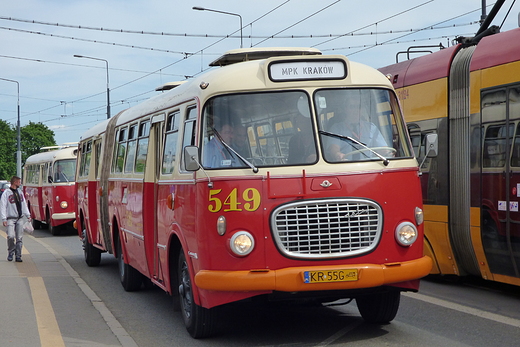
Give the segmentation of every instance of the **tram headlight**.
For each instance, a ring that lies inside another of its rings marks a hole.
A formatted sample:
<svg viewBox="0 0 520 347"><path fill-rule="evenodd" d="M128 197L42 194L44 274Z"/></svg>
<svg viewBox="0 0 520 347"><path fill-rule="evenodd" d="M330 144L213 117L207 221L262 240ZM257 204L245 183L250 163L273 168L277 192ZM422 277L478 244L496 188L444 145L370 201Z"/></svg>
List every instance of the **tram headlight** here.
<svg viewBox="0 0 520 347"><path fill-rule="evenodd" d="M421 208L417 207L415 209L415 213L416 225L420 225L422 224L424 220L424 216L423 211Z"/></svg>
<svg viewBox="0 0 520 347"><path fill-rule="evenodd" d="M254 248L254 239L252 235L248 232L244 231L239 231L232 236L230 240L230 248L236 255L241 256L245 256L251 253Z"/></svg>
<svg viewBox="0 0 520 347"><path fill-rule="evenodd" d="M67 201L63 201L60 203L60 207L63 209L65 209L69 206L68 205Z"/></svg>
<svg viewBox="0 0 520 347"><path fill-rule="evenodd" d="M399 244L403 246L409 246L413 244L417 240L418 234L417 229L413 223L409 222L401 222L397 227L395 233L396 239Z"/></svg>

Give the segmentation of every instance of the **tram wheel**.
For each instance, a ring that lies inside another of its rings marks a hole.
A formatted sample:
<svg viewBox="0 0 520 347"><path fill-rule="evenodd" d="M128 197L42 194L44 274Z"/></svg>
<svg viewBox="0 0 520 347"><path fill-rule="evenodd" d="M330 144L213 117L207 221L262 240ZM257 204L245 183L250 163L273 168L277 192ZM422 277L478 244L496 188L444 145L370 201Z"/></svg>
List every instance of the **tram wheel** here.
<svg viewBox="0 0 520 347"><path fill-rule="evenodd" d="M372 323L383 324L388 323L394 319L398 310L400 302L400 291L389 291L387 292L370 294L356 298L357 307L361 315L366 322Z"/></svg>
<svg viewBox="0 0 520 347"><path fill-rule="evenodd" d="M179 256L178 267L179 290L180 306L181 312L187 330L193 338L202 338L210 336L213 332L215 323L214 313L214 309L207 309L200 306L195 303L193 294L193 290L190 277L189 268L182 249Z"/></svg>
<svg viewBox="0 0 520 347"><path fill-rule="evenodd" d="M83 247L85 260L86 264L90 267L94 267L99 265L101 260L101 250L93 246L88 240L87 234L86 233L86 229L83 229L82 233L83 237Z"/></svg>
<svg viewBox="0 0 520 347"><path fill-rule="evenodd" d="M123 287L126 291L134 291L138 290L141 286L142 282L142 274L130 265L124 262L124 255L122 251L121 241L118 238L117 243L117 259L119 270L120 280Z"/></svg>

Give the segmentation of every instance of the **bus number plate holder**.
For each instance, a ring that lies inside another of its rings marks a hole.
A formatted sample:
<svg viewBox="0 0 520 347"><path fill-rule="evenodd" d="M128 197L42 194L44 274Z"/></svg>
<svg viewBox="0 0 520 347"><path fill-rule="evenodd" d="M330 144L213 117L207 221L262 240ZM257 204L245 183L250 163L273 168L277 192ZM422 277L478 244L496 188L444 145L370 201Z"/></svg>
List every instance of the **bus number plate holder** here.
<svg viewBox="0 0 520 347"><path fill-rule="evenodd" d="M335 282L354 281L358 280L358 269L342 269L340 270L330 270L308 271L303 271L303 279L304 283L326 283Z"/></svg>

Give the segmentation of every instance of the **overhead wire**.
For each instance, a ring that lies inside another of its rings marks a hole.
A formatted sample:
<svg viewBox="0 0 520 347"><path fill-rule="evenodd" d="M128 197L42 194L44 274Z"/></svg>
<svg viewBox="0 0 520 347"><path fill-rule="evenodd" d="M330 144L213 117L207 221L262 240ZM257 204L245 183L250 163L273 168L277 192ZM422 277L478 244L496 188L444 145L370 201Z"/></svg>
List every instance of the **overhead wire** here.
<svg viewBox="0 0 520 347"><path fill-rule="evenodd" d="M156 73L161 72L166 69L188 58L198 54L204 54L204 51L213 46L237 33L241 29L251 25L291 1L287 0L243 27L227 35L195 52L189 52L173 51L157 49L132 45L120 45L125 47L143 49L149 49L154 51L181 54L183 57L161 68L125 83L119 86L112 88L112 90L128 85ZM339 2L340 0L334 2L325 6L319 10L270 36L264 37L264 40L257 42L254 47L270 39L279 38L285 38L279 34L324 11ZM104 31L123 32L139 34L159 35L168 36L188 36L185 34L159 33L144 31L133 31L86 27L82 26L78 26L74 28L80 29L99 30ZM374 24L371 24L346 34L341 34L320 43L314 46L322 45L326 43L357 32ZM407 12L424 5L435 0L430 0L400 13L386 18L376 23L379 23ZM51 23L16 19L9 17L0 17L1 19L30 22L36 24L51 25ZM89 98L104 94L104 92L102 92L67 103L72 103L82 101ZM90 42L117 45L117 44L96 40L90 40ZM311 35L312 38L330 37L330 35ZM35 114L40 112L60 106L61 104L53 107L28 114L27 115ZM51 36L62 38L70 38L65 36L49 34ZM383 33L375 31L370 33L376 35ZM400 36L404 37L417 31L410 31L407 35ZM67 26L60 24L56 23L56 26ZM392 34L398 31L385 32ZM360 35L370 35L367 33L357 34ZM294 35L286 37L289 38L294 38ZM424 28L416 30L418 31L425 30ZM258 38L251 35L249 38ZM35 33L37 32L21 31L24 32ZM386 41L391 42L397 38ZM148 91L142 94L146 94L152 91ZM111 102L111 105L119 102ZM213 37L206 35L202 37ZM186 78L192 77L190 76L183 76ZM79 40L76 37L71 39ZM66 64L69 65L78 65L76 64ZM1 30L5 27L0 27ZM300 38L307 38L303 36ZM365 50L371 47L363 49ZM117 70L112 68L111 70Z"/></svg>

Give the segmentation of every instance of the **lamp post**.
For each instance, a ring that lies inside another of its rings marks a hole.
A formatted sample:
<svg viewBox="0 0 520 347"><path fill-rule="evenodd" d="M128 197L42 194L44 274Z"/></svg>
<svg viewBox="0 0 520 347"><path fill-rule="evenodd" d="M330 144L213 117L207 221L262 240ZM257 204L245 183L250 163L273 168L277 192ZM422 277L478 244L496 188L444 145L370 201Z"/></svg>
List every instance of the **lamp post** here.
<svg viewBox="0 0 520 347"><path fill-rule="evenodd" d="M209 11L214 12L225 14L237 16L240 18L240 37L241 41L240 48L243 48L243 44L242 25L242 18L239 14L235 13L228 12L200 7L194 6L196 7L192 7L193 10L205 11Z"/></svg>
<svg viewBox="0 0 520 347"><path fill-rule="evenodd" d="M20 100L19 83L18 81L2 78L0 78L0 80L2 80L16 83L17 85L17 169L17 176L21 178L21 144L20 123Z"/></svg>
<svg viewBox="0 0 520 347"><path fill-rule="evenodd" d="M80 55L74 55L74 57L79 58L83 58L95 60L103 61L106 63L107 83L107 118L108 120L111 116L110 111L110 98L109 79L109 71L108 62L107 60L98 58Z"/></svg>

